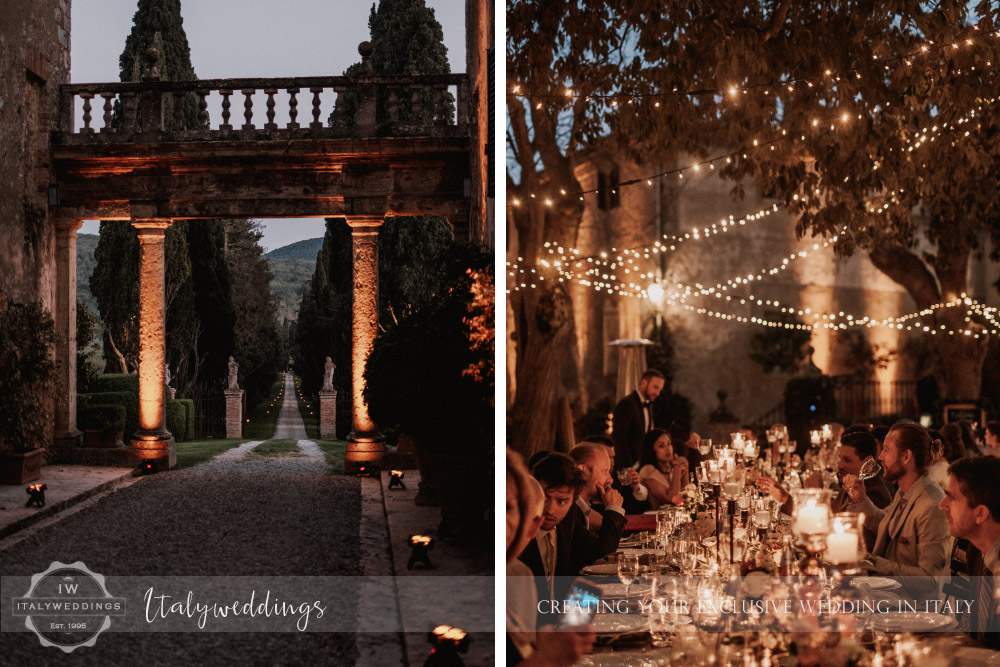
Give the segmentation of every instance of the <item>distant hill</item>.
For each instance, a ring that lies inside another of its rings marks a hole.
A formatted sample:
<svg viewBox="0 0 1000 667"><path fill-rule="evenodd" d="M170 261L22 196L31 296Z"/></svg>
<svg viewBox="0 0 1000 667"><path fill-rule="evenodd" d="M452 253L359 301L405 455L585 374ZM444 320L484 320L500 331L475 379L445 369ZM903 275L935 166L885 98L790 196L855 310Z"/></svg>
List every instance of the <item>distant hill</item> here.
<svg viewBox="0 0 1000 667"><path fill-rule="evenodd" d="M268 259L307 259L314 263L317 255L323 244L323 237L309 239L290 244L276 249L263 255Z"/></svg>
<svg viewBox="0 0 1000 667"><path fill-rule="evenodd" d="M279 300L278 319L296 320L301 300L303 290L308 284L315 270L316 256L322 246L323 237L298 242L273 250L265 255L273 275L272 290Z"/></svg>

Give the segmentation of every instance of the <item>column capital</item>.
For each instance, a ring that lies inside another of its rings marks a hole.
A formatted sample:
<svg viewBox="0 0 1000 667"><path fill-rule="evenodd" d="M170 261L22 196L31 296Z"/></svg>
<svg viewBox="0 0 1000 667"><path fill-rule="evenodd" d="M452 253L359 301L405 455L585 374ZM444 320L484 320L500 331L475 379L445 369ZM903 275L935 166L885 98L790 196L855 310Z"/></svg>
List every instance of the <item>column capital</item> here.
<svg viewBox="0 0 1000 667"><path fill-rule="evenodd" d="M172 220L168 218L149 218L145 219L131 219L131 225L138 230L140 239L144 237L153 237L162 236L167 228L172 224Z"/></svg>
<svg viewBox="0 0 1000 667"><path fill-rule="evenodd" d="M58 217L54 219L54 225L58 233L65 234L78 232L84 221L85 220L77 218Z"/></svg>
<svg viewBox="0 0 1000 667"><path fill-rule="evenodd" d="M352 234L377 233L378 229L384 222L384 216L374 216L369 215L365 216L346 216L347 223L351 228Z"/></svg>

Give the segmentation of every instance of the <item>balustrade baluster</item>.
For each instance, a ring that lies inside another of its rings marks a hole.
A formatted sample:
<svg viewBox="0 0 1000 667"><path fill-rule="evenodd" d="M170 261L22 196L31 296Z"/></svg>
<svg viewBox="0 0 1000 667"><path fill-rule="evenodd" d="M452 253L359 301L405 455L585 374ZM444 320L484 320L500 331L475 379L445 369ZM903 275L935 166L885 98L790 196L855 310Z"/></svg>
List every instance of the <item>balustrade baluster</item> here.
<svg viewBox="0 0 1000 667"><path fill-rule="evenodd" d="M124 101L124 120L123 131L129 133L135 130L136 124L136 94L130 91L122 94Z"/></svg>
<svg viewBox="0 0 1000 667"><path fill-rule="evenodd" d="M103 117L104 125L100 131L103 134L115 132L112 126L112 100L116 95L113 93L100 93L101 97L104 98L104 102L103 109L104 113Z"/></svg>
<svg viewBox="0 0 1000 667"><path fill-rule="evenodd" d="M266 105L267 109L266 112L267 122L264 127L267 130L278 130L277 126L274 122L275 113L274 109L275 105L274 96L277 92L277 89L269 88L264 90L264 91L267 96Z"/></svg>
<svg viewBox="0 0 1000 667"><path fill-rule="evenodd" d="M414 125L422 124L421 116L422 104L422 100L421 100L423 88L420 84L411 84L411 118L410 123Z"/></svg>
<svg viewBox="0 0 1000 667"><path fill-rule="evenodd" d="M231 111L230 113L231 104L230 97L232 94L232 90L219 90L222 97L222 123L219 128L221 130L231 131L233 127L230 123Z"/></svg>
<svg viewBox="0 0 1000 667"><path fill-rule="evenodd" d="M390 120L393 123L398 122L399 109L398 108L398 100L395 86L389 86L388 108L388 112Z"/></svg>
<svg viewBox="0 0 1000 667"><path fill-rule="evenodd" d="M209 90L199 90L195 92L199 98L198 106L199 108L198 121L199 129L207 130L210 129L210 124L209 115L207 111L207 97L210 92Z"/></svg>
<svg viewBox="0 0 1000 667"><path fill-rule="evenodd" d="M312 87L308 90L313 93L313 98L312 103L313 107L312 112L313 120L310 125L310 128L317 129L321 129L324 125L320 121L320 103L321 105L320 95L323 91L323 87Z"/></svg>
<svg viewBox="0 0 1000 667"><path fill-rule="evenodd" d="M296 122L297 118L297 106L298 102L296 96L299 91L299 88L290 88L286 90L289 94L289 122L286 129L293 130L299 129L300 125Z"/></svg>
<svg viewBox="0 0 1000 667"><path fill-rule="evenodd" d="M434 84L434 98L435 102L434 115L434 125L441 125L447 124L450 119L447 116L447 111L445 103L447 88L446 84Z"/></svg>
<svg viewBox="0 0 1000 667"><path fill-rule="evenodd" d="M253 105L252 95L255 93L255 89L242 89L241 92L245 95L244 112L245 122L241 129L245 131L254 130L256 126L252 123L253 111L252 109Z"/></svg>
<svg viewBox="0 0 1000 667"><path fill-rule="evenodd" d="M346 124L344 118L345 111L344 109L344 105L347 87L343 86L334 86L334 89L336 96L334 112L334 127L344 127Z"/></svg>
<svg viewBox="0 0 1000 667"><path fill-rule="evenodd" d="M185 94L181 91L174 91L172 95L173 107L173 121L172 130L176 132L184 131L184 106Z"/></svg>
<svg viewBox="0 0 1000 667"><path fill-rule="evenodd" d="M81 134L92 134L95 130L89 126L92 118L91 113L91 100L94 96L93 93L82 92L78 95L84 100L83 107L83 118L84 126L80 131Z"/></svg>

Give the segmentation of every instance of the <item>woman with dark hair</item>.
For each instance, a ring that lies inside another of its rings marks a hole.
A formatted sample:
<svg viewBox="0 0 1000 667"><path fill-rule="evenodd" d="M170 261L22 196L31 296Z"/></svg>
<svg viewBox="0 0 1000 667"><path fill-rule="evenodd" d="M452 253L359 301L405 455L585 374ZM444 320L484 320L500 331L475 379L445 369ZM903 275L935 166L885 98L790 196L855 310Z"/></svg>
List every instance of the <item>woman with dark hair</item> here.
<svg viewBox="0 0 1000 667"><path fill-rule="evenodd" d="M965 442L960 424L956 422L952 422L944 425L939 432L944 446L943 453L948 462L951 463L961 458L968 456L975 456L978 452L967 452Z"/></svg>
<svg viewBox="0 0 1000 667"><path fill-rule="evenodd" d="M684 457L675 454L670 435L662 429L653 429L643 435L640 447L640 468L639 473L640 481L649 491L649 501L654 509L658 507L674 501L688 482L689 463Z"/></svg>

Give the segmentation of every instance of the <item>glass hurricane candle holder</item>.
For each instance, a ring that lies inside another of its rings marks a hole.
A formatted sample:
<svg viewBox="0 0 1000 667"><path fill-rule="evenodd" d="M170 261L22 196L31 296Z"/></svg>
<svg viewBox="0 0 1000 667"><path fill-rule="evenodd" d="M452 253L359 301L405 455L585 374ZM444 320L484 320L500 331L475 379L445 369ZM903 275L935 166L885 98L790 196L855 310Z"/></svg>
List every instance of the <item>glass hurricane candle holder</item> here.
<svg viewBox="0 0 1000 667"><path fill-rule="evenodd" d="M861 546L862 526L865 515L853 512L841 512L832 516L831 528L826 537L826 548L824 554L824 560L836 570L846 574L856 571L862 552Z"/></svg>
<svg viewBox="0 0 1000 667"><path fill-rule="evenodd" d="M827 489L801 488L792 492L794 503L792 517L792 531L807 553L806 558L800 566L801 571L807 574L817 574L822 573L821 556L826 548L826 537L830 531L831 519L830 503L833 492Z"/></svg>

